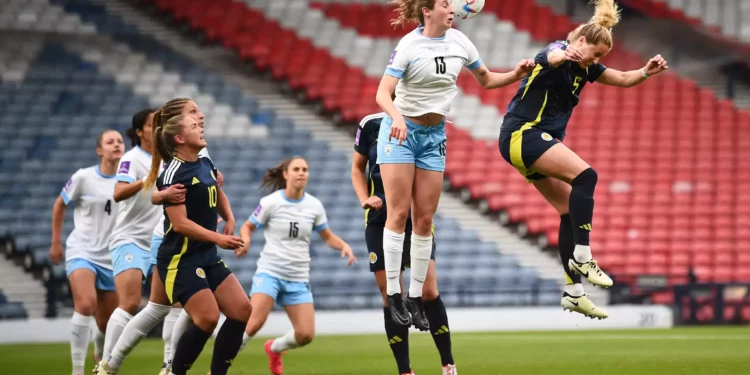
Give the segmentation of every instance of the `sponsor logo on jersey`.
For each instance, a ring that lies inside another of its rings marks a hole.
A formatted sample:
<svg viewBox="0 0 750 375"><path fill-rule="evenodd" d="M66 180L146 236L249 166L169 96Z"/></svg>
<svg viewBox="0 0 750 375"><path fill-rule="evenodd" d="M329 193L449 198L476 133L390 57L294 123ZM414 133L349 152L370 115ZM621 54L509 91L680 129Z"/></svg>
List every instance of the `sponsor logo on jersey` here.
<svg viewBox="0 0 750 375"><path fill-rule="evenodd" d="M120 167L119 168L118 173L125 174L127 174L129 171L131 161L124 161L120 163Z"/></svg>
<svg viewBox="0 0 750 375"><path fill-rule="evenodd" d="M201 268L197 268L196 271L196 275L201 278L204 278L205 280L206 276L205 271Z"/></svg>
<svg viewBox="0 0 750 375"><path fill-rule="evenodd" d="M193 177L192 181L192 185L198 184L201 182L196 178L198 177Z"/></svg>

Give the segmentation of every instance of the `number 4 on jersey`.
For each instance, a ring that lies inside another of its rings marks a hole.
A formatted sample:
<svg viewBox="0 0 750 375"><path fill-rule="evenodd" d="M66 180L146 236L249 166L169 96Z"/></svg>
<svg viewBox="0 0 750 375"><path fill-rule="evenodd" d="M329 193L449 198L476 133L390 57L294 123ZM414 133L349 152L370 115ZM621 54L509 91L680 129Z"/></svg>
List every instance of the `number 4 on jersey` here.
<svg viewBox="0 0 750 375"><path fill-rule="evenodd" d="M111 215L111 200L107 200L106 205L105 203L104 211L109 215Z"/></svg>

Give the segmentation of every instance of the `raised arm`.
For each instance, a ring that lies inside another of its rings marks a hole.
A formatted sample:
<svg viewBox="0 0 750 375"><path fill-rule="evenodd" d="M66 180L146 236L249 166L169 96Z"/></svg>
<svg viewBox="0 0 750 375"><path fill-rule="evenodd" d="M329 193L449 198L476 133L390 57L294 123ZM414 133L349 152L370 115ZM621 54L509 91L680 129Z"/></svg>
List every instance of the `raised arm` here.
<svg viewBox="0 0 750 375"><path fill-rule="evenodd" d="M536 64L533 60L524 59L518 63L513 71L504 73L491 72L483 63L476 69L469 68L469 70L477 81L479 83L486 89L494 89L507 86L521 80L533 70Z"/></svg>
<svg viewBox="0 0 750 375"><path fill-rule="evenodd" d="M602 73L597 80L597 82L607 85L627 88L635 86L646 81L651 76L662 72L668 69L667 61L660 55L656 55L654 58L650 59L646 65L642 68L637 70L625 71L624 72L609 68Z"/></svg>

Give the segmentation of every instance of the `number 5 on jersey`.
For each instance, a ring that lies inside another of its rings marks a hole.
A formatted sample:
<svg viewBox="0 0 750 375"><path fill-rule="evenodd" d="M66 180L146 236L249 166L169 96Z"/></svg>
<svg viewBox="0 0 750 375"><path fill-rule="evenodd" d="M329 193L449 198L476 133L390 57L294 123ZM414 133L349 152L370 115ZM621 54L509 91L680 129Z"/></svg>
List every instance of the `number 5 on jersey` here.
<svg viewBox="0 0 750 375"><path fill-rule="evenodd" d="M218 195L217 189L215 185L213 186L209 186L208 188L209 202L209 208L213 208L217 207Z"/></svg>

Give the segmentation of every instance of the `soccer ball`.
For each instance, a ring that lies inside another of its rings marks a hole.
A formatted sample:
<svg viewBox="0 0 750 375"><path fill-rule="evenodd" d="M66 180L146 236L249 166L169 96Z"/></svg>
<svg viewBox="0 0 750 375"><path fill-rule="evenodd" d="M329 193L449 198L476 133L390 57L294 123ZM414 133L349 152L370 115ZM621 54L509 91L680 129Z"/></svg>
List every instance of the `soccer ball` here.
<svg viewBox="0 0 750 375"><path fill-rule="evenodd" d="M474 17L479 14L482 10L485 4L485 0L452 0L453 8L456 16L462 19L469 19Z"/></svg>

